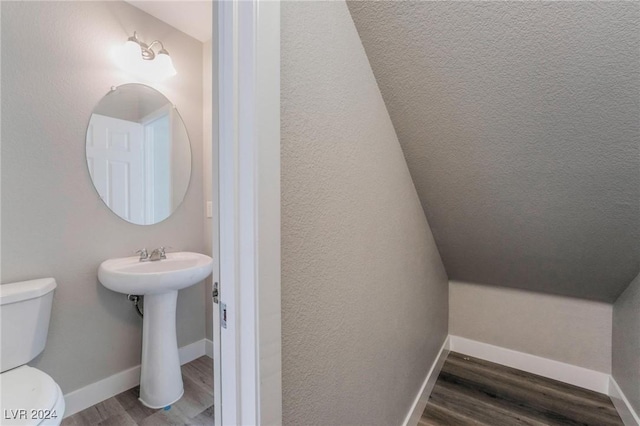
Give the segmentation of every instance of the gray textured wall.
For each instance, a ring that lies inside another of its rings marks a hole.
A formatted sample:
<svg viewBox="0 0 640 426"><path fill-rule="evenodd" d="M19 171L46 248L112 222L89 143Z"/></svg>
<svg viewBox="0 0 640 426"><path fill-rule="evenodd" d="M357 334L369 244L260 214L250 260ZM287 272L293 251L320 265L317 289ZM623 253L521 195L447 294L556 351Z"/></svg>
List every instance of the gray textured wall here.
<svg viewBox="0 0 640 426"><path fill-rule="evenodd" d="M351 12L388 109L450 279L613 302L640 270L640 145L640 2L375 2L349 2Z"/></svg>
<svg viewBox="0 0 640 426"><path fill-rule="evenodd" d="M97 280L97 267L105 259L130 255L138 247L172 246L180 250L203 251L202 153L202 44L169 26L123 2L1 2L2 67L1 71L2 105L2 283L51 276L58 281L46 351L32 364L52 375L66 393L138 364L141 350L141 321L125 296L105 289ZM136 226L121 220L106 207L95 192L87 170L85 156L85 130L93 108L110 87L131 81L111 61L109 48L124 42L136 29L145 40L161 39L171 53L178 75L155 87L175 103L183 118L190 136L194 161L191 183L183 203L171 218L154 226ZM181 292L178 301L178 341L181 346L204 338L204 301L202 284Z"/></svg>
<svg viewBox="0 0 640 426"><path fill-rule="evenodd" d="M286 425L382 425L401 424L447 334L447 278L394 130L345 2L283 2L281 34L282 190L282 256L283 418Z"/></svg>
<svg viewBox="0 0 640 426"><path fill-rule="evenodd" d="M634 408L636 413L640 413L640 275L638 275L623 294L619 298L614 305L613 324L613 347L612 358L613 362L612 375Z"/></svg>
<svg viewBox="0 0 640 426"><path fill-rule="evenodd" d="M449 300L449 333L455 335L574 365L609 374L611 373L612 322L613 306L607 303L525 291L520 290L451 281L450 285Z"/></svg>

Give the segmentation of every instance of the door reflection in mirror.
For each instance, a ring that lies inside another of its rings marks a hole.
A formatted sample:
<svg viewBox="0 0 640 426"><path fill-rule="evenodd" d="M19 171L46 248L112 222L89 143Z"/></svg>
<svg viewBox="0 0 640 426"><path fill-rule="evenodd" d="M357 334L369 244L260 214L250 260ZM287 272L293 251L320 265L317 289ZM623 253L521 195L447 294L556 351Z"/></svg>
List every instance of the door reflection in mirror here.
<svg viewBox="0 0 640 426"><path fill-rule="evenodd" d="M121 218L135 224L146 225L155 224L169 217L180 206L188 187L191 171L191 153L187 130L177 110L165 96L151 87L140 84L126 84L113 89L96 106L90 119L86 136L86 152L88 169L95 188L106 205Z"/></svg>

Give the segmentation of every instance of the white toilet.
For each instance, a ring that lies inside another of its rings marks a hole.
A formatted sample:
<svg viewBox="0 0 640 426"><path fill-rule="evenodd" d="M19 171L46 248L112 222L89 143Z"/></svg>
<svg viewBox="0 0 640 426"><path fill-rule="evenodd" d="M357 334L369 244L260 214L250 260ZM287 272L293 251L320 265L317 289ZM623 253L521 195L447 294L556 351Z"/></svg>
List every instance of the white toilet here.
<svg viewBox="0 0 640 426"><path fill-rule="evenodd" d="M0 331L1 335L0 358L0 425L14 426L31 425L47 426L60 424L64 414L65 404L62 392L57 383L47 374L26 364L43 351L46 343L54 291L56 283L53 277L9 284L0 285Z"/></svg>

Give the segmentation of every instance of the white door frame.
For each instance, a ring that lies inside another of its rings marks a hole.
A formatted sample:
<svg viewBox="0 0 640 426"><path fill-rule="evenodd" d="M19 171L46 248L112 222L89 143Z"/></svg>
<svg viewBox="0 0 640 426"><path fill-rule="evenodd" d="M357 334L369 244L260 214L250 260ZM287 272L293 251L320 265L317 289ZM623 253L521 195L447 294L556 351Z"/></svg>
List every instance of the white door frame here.
<svg viewBox="0 0 640 426"><path fill-rule="evenodd" d="M227 328L220 328L221 356L221 425L275 425L282 422L280 275L280 4L276 1L252 0L218 1L219 164L220 236L220 302L226 304Z"/></svg>

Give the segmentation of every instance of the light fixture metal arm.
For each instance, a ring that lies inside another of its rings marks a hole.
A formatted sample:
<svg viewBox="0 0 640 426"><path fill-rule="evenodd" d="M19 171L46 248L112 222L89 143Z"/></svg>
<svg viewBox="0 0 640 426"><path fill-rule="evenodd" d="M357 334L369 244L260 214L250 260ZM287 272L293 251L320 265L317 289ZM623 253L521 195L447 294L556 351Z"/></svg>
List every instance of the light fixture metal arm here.
<svg viewBox="0 0 640 426"><path fill-rule="evenodd" d="M159 44L161 48L162 49L158 52L162 52L162 51L166 52L166 50L162 42L158 40L154 40L149 44L148 49L152 49L152 48L155 44Z"/></svg>
<svg viewBox="0 0 640 426"><path fill-rule="evenodd" d="M121 49L120 58L118 58L119 65L124 69L131 72L139 74L143 70L147 73L154 75L154 79L161 80L177 74L168 52L160 40L155 40L148 44L140 40L136 31L134 31L133 35L128 38L124 48ZM154 59L160 59L155 62Z"/></svg>

